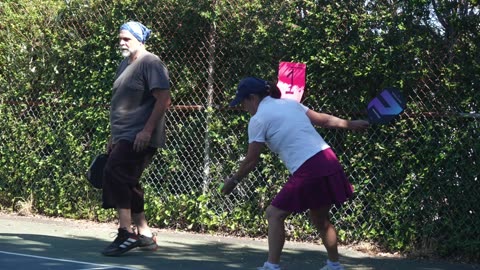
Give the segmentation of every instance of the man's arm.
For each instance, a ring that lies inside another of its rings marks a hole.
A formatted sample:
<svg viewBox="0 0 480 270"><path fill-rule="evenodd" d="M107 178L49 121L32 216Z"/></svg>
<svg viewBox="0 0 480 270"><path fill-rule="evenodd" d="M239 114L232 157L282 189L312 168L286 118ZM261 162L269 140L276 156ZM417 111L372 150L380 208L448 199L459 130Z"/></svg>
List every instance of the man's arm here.
<svg viewBox="0 0 480 270"><path fill-rule="evenodd" d="M139 152L143 150L148 146L151 139L151 135L156 127L156 125L161 118L169 107L171 103L171 98L169 90L154 89L153 88L152 93L156 100L152 112L147 121L143 130L136 135L136 138L133 146L135 151Z"/></svg>

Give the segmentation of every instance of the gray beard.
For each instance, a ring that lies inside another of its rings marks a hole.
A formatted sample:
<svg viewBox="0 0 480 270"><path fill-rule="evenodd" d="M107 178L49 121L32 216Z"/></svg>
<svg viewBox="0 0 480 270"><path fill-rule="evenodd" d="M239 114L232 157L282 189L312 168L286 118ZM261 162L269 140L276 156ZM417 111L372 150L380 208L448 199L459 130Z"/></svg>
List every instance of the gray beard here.
<svg viewBox="0 0 480 270"><path fill-rule="evenodd" d="M121 53L123 57L127 58L128 56L129 58L132 53L130 50L126 49L121 49Z"/></svg>

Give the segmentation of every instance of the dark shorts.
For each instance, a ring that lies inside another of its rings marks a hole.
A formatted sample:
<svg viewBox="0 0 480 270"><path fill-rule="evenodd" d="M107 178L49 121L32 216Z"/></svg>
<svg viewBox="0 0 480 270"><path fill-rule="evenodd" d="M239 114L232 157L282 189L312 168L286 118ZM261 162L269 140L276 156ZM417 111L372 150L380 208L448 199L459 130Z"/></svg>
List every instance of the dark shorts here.
<svg viewBox="0 0 480 270"><path fill-rule="evenodd" d="M291 175L286 183L274 199L271 204L276 207L282 210L299 213L309 209L317 209L335 204L339 205L343 203L353 196L353 188L348 180L346 175L334 152L329 148L318 153L309 159L296 171Z"/></svg>
<svg viewBox="0 0 480 270"><path fill-rule="evenodd" d="M111 208L131 209L132 213L140 213L144 211L144 193L140 183L141 176L146 167L150 164L157 149L150 147L140 152L134 152L132 142L122 140L115 144L110 153L104 170L103 191L102 198L103 202L102 207L106 209Z"/></svg>

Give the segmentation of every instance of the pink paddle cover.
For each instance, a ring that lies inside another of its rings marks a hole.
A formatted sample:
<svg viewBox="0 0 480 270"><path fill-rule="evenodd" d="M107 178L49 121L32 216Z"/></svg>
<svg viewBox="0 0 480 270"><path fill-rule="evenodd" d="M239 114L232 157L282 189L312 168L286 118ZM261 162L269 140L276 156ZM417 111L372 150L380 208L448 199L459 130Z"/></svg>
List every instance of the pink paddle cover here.
<svg viewBox="0 0 480 270"><path fill-rule="evenodd" d="M278 79L277 87L279 88L282 94L282 98L292 99L300 102L304 92L306 83L306 64L302 63L290 62L280 62L279 66Z"/></svg>

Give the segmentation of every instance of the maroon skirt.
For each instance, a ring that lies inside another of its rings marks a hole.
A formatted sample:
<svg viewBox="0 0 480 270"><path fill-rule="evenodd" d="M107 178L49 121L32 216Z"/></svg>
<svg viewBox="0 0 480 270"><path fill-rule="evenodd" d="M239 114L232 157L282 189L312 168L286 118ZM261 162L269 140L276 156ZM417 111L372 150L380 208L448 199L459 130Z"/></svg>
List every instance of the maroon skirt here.
<svg viewBox="0 0 480 270"><path fill-rule="evenodd" d="M340 205L353 196L353 188L334 152L329 148L316 154L303 163L300 168L296 170L273 200L271 204L280 209L286 211L299 213L309 209L318 209L327 206L336 205Z"/></svg>

